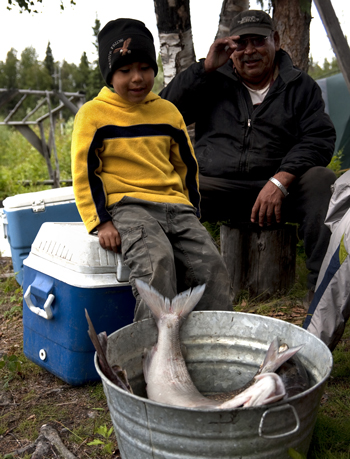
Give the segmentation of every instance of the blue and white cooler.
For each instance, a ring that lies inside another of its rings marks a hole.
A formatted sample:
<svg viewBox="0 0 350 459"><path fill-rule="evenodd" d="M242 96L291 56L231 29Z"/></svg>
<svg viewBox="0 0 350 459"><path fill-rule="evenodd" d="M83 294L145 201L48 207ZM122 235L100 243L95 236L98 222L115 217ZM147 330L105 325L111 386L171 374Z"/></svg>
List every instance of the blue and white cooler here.
<svg viewBox="0 0 350 459"><path fill-rule="evenodd" d="M76 204L72 186L65 187L21 194L6 198L3 202L4 207L3 211L4 215L4 232L9 242L11 253L13 266L17 281L21 286L23 282L23 261L29 254L33 242L41 226L45 222L82 222Z"/></svg>
<svg viewBox="0 0 350 459"><path fill-rule="evenodd" d="M120 328L133 322L135 301L129 282L129 268L123 263L120 255L102 248L96 235L88 234L83 223L57 223L49 222L42 225L32 245L29 256L24 260L23 303L23 346L26 357L71 385L77 385L100 379L94 367L94 347L87 332L88 328L85 312L87 310L97 334L105 330L108 335Z"/></svg>

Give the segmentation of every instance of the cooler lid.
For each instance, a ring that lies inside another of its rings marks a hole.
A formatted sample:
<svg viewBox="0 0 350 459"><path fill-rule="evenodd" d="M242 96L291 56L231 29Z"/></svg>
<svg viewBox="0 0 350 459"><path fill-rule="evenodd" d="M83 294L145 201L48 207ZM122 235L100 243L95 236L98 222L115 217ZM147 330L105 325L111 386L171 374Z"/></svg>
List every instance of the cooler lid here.
<svg viewBox="0 0 350 459"><path fill-rule="evenodd" d="M119 282L127 282L129 279L129 268L123 263L121 255L108 250L104 250L100 245L97 235L89 234L82 222L57 223L47 222L42 224L40 229L31 247L31 253L43 260L48 260L60 266L79 273L92 274L115 273Z"/></svg>
<svg viewBox="0 0 350 459"><path fill-rule="evenodd" d="M21 208L29 208L35 205L56 204L64 202L70 202L75 200L74 194L72 185L69 187L65 187L26 193L20 194L6 198L3 202L4 209L7 211L17 210Z"/></svg>

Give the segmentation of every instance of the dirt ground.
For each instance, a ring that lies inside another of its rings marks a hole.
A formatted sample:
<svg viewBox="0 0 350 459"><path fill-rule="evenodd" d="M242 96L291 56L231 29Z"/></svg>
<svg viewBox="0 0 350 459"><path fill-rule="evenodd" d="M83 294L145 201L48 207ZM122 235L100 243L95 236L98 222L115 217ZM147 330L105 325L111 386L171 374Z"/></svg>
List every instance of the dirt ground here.
<svg viewBox="0 0 350 459"><path fill-rule="evenodd" d="M112 425L101 383L89 384L78 387L71 387L47 371L27 360L22 353L22 341L23 337L21 308L22 304L22 292L13 276L11 258L1 257L0 262L0 363L9 356L13 355L20 362L14 370L7 366L0 370L0 459L20 457L25 459L90 458L116 458L120 457L114 433L108 438L96 433L96 427L105 426L109 429ZM299 302L292 304L284 304L278 303L263 314L301 325L305 317L305 311ZM242 302L240 310L246 306L250 312L259 312L259 307L247 305ZM101 441L100 445L92 446L87 443L97 439ZM63 445L57 444L51 438L56 435ZM51 428L51 435L46 431Z"/></svg>
<svg viewBox="0 0 350 459"><path fill-rule="evenodd" d="M100 426L107 426L109 430L112 426L101 382L77 387L73 387L26 359L23 354L23 333L21 308L22 304L22 290L13 278L11 258L1 257L0 262L0 364L8 356L15 355L20 363L18 368L10 370L8 366L0 369L0 459L15 457L39 459L75 458L120 458L114 433L108 439L94 432ZM90 446L86 444L97 439L102 440L102 445ZM57 436L64 446L48 439L48 437ZM52 427L49 433L42 426ZM111 454L102 450L107 446Z"/></svg>

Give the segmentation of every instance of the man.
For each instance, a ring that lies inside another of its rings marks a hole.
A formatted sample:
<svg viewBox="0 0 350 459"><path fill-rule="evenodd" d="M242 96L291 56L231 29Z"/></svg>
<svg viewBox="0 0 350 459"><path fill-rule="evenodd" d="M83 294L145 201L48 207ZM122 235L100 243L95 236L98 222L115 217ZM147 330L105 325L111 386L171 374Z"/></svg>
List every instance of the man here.
<svg viewBox="0 0 350 459"><path fill-rule="evenodd" d="M174 103L183 115L187 125L195 122L195 153L199 163L202 221L215 221L224 220L257 222L260 226L286 221L299 223L299 233L304 242L309 272L308 285L311 298L322 261L327 249L330 233L327 227L323 224L331 195L330 186L335 180L335 174L326 168L334 151L335 131L331 121L325 113L320 88L308 75L294 67L288 54L280 48L280 40L271 17L261 10L246 10L237 15L232 22L229 37L218 39L212 44L206 59L194 64L174 78L160 95Z"/></svg>

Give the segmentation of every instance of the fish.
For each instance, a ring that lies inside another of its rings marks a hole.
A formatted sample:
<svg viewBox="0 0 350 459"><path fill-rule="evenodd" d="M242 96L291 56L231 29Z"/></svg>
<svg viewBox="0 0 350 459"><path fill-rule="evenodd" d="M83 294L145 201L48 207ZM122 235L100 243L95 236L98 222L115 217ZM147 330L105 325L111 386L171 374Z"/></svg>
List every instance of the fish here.
<svg viewBox="0 0 350 459"><path fill-rule="evenodd" d="M97 335L94 327L88 313L85 308L85 315L89 326L88 330L88 334L95 348L97 355L100 368L103 374L112 382L121 389L126 391L132 394L133 392L132 388L128 380L126 371L117 365L112 367L109 363L106 356L107 352L107 336L106 332L102 332Z"/></svg>
<svg viewBox="0 0 350 459"><path fill-rule="evenodd" d="M171 300L162 296L158 291L138 278L135 283L141 297L149 307L155 320L158 330L158 339L153 348L144 352L143 369L146 385L147 397L151 400L168 405L200 409L231 409L241 406L248 407L272 403L283 398L286 394L282 380L274 371L293 355L300 350L301 346L288 349L284 352L279 353L278 338L273 339L268 350L263 363L254 377L238 394L224 402L206 397L198 391L189 374L181 349L179 333L181 326L202 296L205 289L205 285L198 286L178 294Z"/></svg>
<svg viewBox="0 0 350 459"><path fill-rule="evenodd" d="M307 390L310 386L310 381L308 373L305 367L298 356L294 354L289 360L285 362L276 370L276 374L278 374L282 380L286 391L285 399L286 399L299 394ZM285 342L283 345L279 347L279 352L284 352L288 346Z"/></svg>

